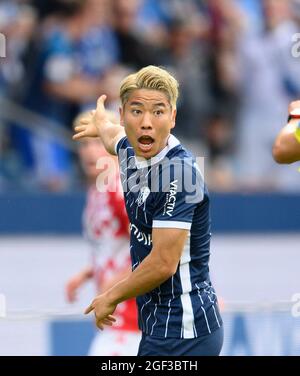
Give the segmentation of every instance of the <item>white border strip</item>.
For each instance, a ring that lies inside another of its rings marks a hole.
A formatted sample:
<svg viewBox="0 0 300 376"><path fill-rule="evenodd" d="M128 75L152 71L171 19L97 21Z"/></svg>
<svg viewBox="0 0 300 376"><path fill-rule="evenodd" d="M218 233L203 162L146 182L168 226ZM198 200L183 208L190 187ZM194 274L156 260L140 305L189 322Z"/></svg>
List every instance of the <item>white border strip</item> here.
<svg viewBox="0 0 300 376"><path fill-rule="evenodd" d="M179 269L182 292L181 299L183 311L182 322L182 332L183 338L194 338L195 336L194 330L195 322L193 308L190 293L192 290L190 271L189 267L191 267L189 263L191 259L190 252L190 238L188 238L186 243L181 261L180 269Z"/></svg>
<svg viewBox="0 0 300 376"><path fill-rule="evenodd" d="M179 229L190 230L191 228L191 223L182 222L174 221L153 221L153 223L152 227L155 228L175 228Z"/></svg>
<svg viewBox="0 0 300 376"><path fill-rule="evenodd" d="M127 137L125 136L121 136L117 142L116 142L114 147L115 155L118 156L118 150L117 150L119 145L122 139L123 140L124 138L124 142Z"/></svg>

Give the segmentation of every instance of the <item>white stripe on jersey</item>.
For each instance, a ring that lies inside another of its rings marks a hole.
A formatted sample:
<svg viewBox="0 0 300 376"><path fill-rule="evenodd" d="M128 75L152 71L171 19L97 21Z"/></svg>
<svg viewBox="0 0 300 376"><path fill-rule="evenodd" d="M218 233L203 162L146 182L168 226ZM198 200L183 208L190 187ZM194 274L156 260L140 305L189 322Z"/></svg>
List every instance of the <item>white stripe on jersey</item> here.
<svg viewBox="0 0 300 376"><path fill-rule="evenodd" d="M151 311L146 321L146 333L148 333L148 322L151 316L152 312Z"/></svg>
<svg viewBox="0 0 300 376"><path fill-rule="evenodd" d="M123 136L119 138L117 142L115 143L114 150L116 155L118 155L117 149L119 144L122 139L123 139L122 145L125 141L126 140L126 136L124 134ZM122 146L121 144L120 147Z"/></svg>
<svg viewBox="0 0 300 376"><path fill-rule="evenodd" d="M173 228L189 230L191 229L191 223L182 222L174 221L155 221L154 219L152 227L155 228Z"/></svg>
<svg viewBox="0 0 300 376"><path fill-rule="evenodd" d="M149 302L153 299L152 298L151 296L150 299L145 303L144 304L141 309L140 314L140 316L144 327L143 318L142 312L145 306L149 303L151 303Z"/></svg>
<svg viewBox="0 0 300 376"><path fill-rule="evenodd" d="M155 304L155 308L154 313L155 322L153 323L152 328L150 335L153 335L154 326L156 325L157 321L156 313L157 309L157 304Z"/></svg>
<svg viewBox="0 0 300 376"><path fill-rule="evenodd" d="M191 279L189 265L190 260L191 262L190 249L190 237L188 237L183 253L181 260L181 264L179 270L182 289L181 302L182 302L183 314L182 320L183 338L195 338L194 329L194 315L191 298L189 293L192 291Z"/></svg>
<svg viewBox="0 0 300 376"><path fill-rule="evenodd" d="M173 298L174 300L174 276L172 276L172 299L169 300L168 307L169 307L167 320L166 323L165 338L167 338L168 330L168 325L170 317L171 309L171 302Z"/></svg>
<svg viewBox="0 0 300 376"><path fill-rule="evenodd" d="M211 332L207 317L204 307L202 306L201 308L204 314L205 319L209 333L211 334Z"/></svg>
<svg viewBox="0 0 300 376"><path fill-rule="evenodd" d="M213 308L216 320L219 327L220 329L220 324L217 316L216 311L214 306L212 306Z"/></svg>
<svg viewBox="0 0 300 376"><path fill-rule="evenodd" d="M194 325L194 329L195 337L199 337L198 336L195 324Z"/></svg>
<svg viewBox="0 0 300 376"><path fill-rule="evenodd" d="M156 305L155 303L155 308L154 315L155 321L152 326L151 334L150 335L154 334L153 333L154 328L157 322L156 312L158 307L157 303ZM161 289L159 285L159 291L158 295L159 301L159 305L161 305Z"/></svg>
<svg viewBox="0 0 300 376"><path fill-rule="evenodd" d="M211 333L210 327L208 322L206 312L203 306L204 304L202 297L201 298L200 287L196 284L194 285L197 287L198 291L198 296L201 302L202 306L201 308L204 314L205 319L209 333Z"/></svg>

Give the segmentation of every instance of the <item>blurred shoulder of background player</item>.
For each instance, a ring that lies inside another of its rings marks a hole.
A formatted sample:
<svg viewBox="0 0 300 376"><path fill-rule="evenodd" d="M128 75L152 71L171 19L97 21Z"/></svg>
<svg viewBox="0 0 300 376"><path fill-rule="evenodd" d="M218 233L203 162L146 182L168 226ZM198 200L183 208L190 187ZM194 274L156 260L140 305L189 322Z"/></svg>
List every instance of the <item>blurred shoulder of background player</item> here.
<svg viewBox="0 0 300 376"><path fill-rule="evenodd" d="M277 163L284 164L290 164L296 162L300 160L300 101L295 101L290 104L289 109L289 121L287 125L282 129L277 137L273 146L273 157Z"/></svg>
<svg viewBox="0 0 300 376"><path fill-rule="evenodd" d="M280 164L290 164L295 162L300 161L300 100L292 102L289 107L289 121L287 125L283 128L277 137L273 147L273 156L276 162Z"/></svg>
<svg viewBox="0 0 300 376"><path fill-rule="evenodd" d="M66 298L71 303L75 301L78 289L93 278L98 292L108 289L131 273L129 245L129 225L120 184L116 157L108 155L100 139L96 139L87 139L79 144L79 159L88 184L87 200L83 218L84 235L91 245L92 260L91 265L83 269L69 280L66 285ZM108 356L121 355L136 355L140 338L137 323L137 316L135 298L123 303L116 313L117 324L113 328L109 328L105 332L97 334L88 355L104 355ZM85 112L75 120L75 127L81 116L86 116ZM117 121L116 117L111 112L111 119ZM97 163L99 158L103 158L103 163ZM96 168L101 165L106 167L100 169Z"/></svg>

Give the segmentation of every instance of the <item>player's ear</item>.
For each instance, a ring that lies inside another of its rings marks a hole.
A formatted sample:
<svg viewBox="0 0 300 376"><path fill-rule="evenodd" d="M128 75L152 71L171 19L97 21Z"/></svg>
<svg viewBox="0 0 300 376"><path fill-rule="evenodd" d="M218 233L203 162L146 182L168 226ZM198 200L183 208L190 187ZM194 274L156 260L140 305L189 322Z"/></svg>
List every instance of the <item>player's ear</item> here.
<svg viewBox="0 0 300 376"><path fill-rule="evenodd" d="M172 110L172 124L171 129L175 128L176 122L177 109L175 108L173 109Z"/></svg>
<svg viewBox="0 0 300 376"><path fill-rule="evenodd" d="M119 107L120 121L120 125L124 127L124 109L123 107Z"/></svg>

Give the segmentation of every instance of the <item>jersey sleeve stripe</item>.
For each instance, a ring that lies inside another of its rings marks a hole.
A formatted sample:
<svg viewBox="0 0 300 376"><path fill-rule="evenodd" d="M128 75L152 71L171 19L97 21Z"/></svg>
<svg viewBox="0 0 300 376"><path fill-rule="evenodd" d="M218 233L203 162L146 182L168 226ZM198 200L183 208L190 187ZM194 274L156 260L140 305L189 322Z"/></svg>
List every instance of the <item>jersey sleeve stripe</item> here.
<svg viewBox="0 0 300 376"><path fill-rule="evenodd" d="M172 228L179 229L190 230L192 223L173 221L153 221L153 228Z"/></svg>
<svg viewBox="0 0 300 376"><path fill-rule="evenodd" d="M126 137L122 136L115 144L115 154L118 155L119 153L120 147L121 149L121 144L125 141Z"/></svg>

